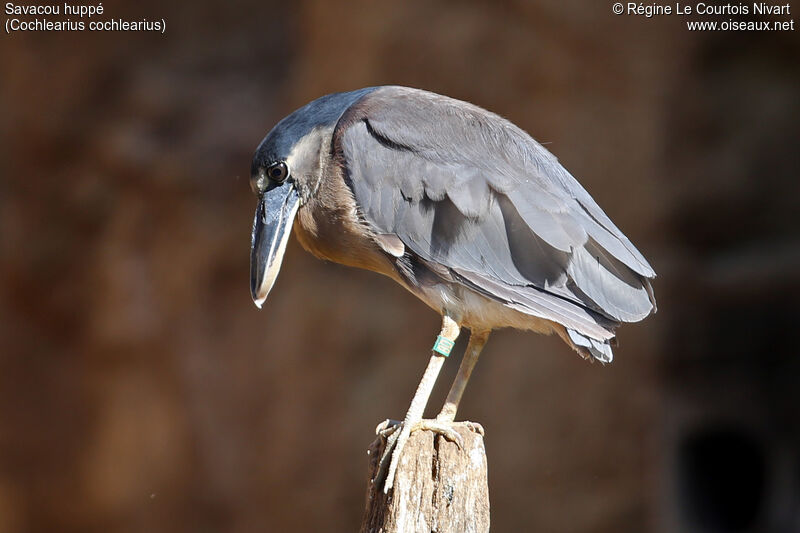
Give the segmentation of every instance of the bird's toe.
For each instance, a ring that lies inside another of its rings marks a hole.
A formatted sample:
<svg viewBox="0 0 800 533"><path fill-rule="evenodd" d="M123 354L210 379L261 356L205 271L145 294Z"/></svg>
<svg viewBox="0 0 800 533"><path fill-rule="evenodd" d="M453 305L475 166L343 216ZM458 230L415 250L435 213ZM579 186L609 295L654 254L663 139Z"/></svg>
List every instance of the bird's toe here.
<svg viewBox="0 0 800 533"><path fill-rule="evenodd" d="M455 429L453 423L445 423L432 419L425 419L421 420L411 428L411 432L419 430L428 430L441 435L450 441L455 443L460 449L463 449L463 439L459 433Z"/></svg>
<svg viewBox="0 0 800 533"><path fill-rule="evenodd" d="M482 437L485 436L485 430L481 424L469 421L460 422L471 431L478 434Z"/></svg>
<svg viewBox="0 0 800 533"><path fill-rule="evenodd" d="M377 425L375 430L375 434L382 437L387 437L396 431L402 426L402 421L390 419L386 419Z"/></svg>

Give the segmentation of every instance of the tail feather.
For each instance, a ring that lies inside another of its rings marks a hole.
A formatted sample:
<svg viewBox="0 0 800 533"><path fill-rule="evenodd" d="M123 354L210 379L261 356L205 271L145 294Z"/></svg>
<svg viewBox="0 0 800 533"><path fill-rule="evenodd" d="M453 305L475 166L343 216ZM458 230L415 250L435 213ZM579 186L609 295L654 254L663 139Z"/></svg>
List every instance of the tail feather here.
<svg viewBox="0 0 800 533"><path fill-rule="evenodd" d="M570 341L574 348L580 353L586 352L594 358L604 363L611 363L613 359L613 352L611 347L610 340L600 341L584 335L572 329L565 328Z"/></svg>

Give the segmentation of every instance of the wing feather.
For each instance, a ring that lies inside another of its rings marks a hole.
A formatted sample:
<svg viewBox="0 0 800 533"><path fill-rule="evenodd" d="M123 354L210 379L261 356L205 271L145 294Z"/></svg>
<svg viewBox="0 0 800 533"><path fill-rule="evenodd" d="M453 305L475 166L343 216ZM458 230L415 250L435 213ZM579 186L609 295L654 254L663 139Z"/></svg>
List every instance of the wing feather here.
<svg viewBox="0 0 800 533"><path fill-rule="evenodd" d="M656 275L646 260L553 155L513 124L476 106L423 91L397 87L383 87L362 97L341 118L334 134L335 149L341 154L348 182L367 222L379 233L396 235L410 251L429 261L451 269L465 283L516 309L557 321L596 340L607 341L615 323L639 321L655 309L649 280Z"/></svg>

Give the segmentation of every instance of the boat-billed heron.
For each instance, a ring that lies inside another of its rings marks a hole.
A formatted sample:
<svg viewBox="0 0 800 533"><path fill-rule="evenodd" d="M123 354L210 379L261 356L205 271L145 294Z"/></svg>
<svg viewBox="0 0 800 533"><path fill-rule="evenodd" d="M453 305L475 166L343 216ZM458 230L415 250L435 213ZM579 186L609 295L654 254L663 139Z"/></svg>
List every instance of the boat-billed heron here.
<svg viewBox="0 0 800 533"><path fill-rule="evenodd" d="M650 282L656 275L650 264L555 157L516 125L475 105L425 91L397 86L384 86L322 96L279 121L261 142L252 161L251 186L258 199L251 241L251 292L256 305L261 308L278 274L292 227L302 247L321 258L387 275L444 317L427 367L403 423L379 425L379 431L389 439L383 460L386 492L392 487L396 467L410 433L420 428L431 429L458 441L452 425L464 388L492 329L510 327L558 336L581 356L611 362L616 327L623 322L638 322L656 310ZM462 327L471 329L467 350L442 410L434 421L421 418L434 382Z"/></svg>

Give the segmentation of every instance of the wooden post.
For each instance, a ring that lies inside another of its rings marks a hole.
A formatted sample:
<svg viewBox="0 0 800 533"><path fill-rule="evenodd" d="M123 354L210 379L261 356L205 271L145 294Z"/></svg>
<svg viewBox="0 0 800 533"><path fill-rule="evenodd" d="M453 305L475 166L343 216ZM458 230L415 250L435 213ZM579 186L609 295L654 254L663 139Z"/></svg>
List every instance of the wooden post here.
<svg viewBox="0 0 800 533"><path fill-rule="evenodd" d="M388 495L383 493L383 487L373 483L386 442L381 438L375 440L369 449L370 465L365 510L360 533L485 533L489 531L489 507L487 465L483 436L462 424L455 424L456 431L463 437L463 448L430 431L422 430L412 433L405 447L397 469L394 485Z"/></svg>

